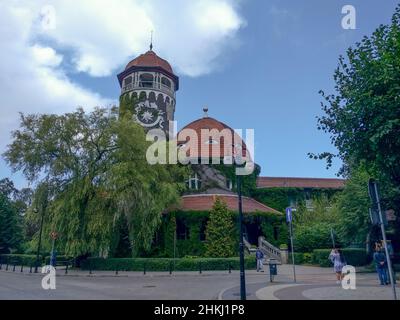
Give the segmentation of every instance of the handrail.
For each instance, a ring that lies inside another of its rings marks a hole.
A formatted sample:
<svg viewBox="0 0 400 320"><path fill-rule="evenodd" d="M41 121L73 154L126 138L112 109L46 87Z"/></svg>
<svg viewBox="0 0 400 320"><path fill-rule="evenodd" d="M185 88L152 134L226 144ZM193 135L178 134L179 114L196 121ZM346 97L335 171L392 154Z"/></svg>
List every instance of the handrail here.
<svg viewBox="0 0 400 320"><path fill-rule="evenodd" d="M281 261L281 250L271 244L267 241L266 241L264 237L259 237L259 248L267 255L280 261Z"/></svg>

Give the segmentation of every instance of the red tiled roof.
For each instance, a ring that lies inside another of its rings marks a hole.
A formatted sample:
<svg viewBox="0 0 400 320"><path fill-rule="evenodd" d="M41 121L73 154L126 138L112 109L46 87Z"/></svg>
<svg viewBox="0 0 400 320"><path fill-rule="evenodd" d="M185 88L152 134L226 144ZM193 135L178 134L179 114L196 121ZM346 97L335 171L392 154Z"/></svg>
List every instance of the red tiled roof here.
<svg viewBox="0 0 400 320"><path fill-rule="evenodd" d="M194 121L183 128L178 134L178 146L186 143L190 143L190 138L186 137L182 132L186 129L195 130L198 142L197 149L195 144L191 145L187 155L190 157L189 151L193 154L198 155L198 158L205 158L209 157L216 158L224 158L224 156L232 156L233 146L237 140L242 141L242 156L246 158L246 146L240 136L236 134L234 130L227 125L211 117L204 117L195 121ZM210 130L210 136L202 137L202 129ZM224 135L226 131L230 133L227 137L229 140L227 142ZM210 139L215 141L219 144L216 145L209 143Z"/></svg>
<svg viewBox="0 0 400 320"><path fill-rule="evenodd" d="M217 197L218 197L227 203L228 209L232 211L238 211L238 195L198 194L200 195L191 195L183 196L181 204L179 209L185 211L210 211L212 208ZM251 198L246 197L242 197L242 207L244 213L267 212L281 214L280 212L265 205Z"/></svg>
<svg viewBox="0 0 400 320"><path fill-rule="evenodd" d="M134 66L141 67L158 67L162 68L168 72L172 74L173 74L173 71L171 65L165 60L159 57L154 51L151 50L143 54L129 62L125 69L126 70Z"/></svg>
<svg viewBox="0 0 400 320"><path fill-rule="evenodd" d="M316 178L301 178L279 177L259 177L257 181L257 187L260 188L309 188L332 189L340 189L344 188L346 180L342 179Z"/></svg>

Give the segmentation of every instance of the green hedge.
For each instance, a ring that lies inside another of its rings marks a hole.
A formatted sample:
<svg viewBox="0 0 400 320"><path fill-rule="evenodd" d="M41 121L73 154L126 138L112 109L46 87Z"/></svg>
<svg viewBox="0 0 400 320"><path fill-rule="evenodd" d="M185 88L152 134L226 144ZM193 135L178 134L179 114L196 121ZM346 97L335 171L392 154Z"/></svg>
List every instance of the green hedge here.
<svg viewBox="0 0 400 320"><path fill-rule="evenodd" d="M299 265L304 264L312 264L313 262L313 255L310 253L294 253L295 264ZM291 265L292 261L292 255L289 251L289 262Z"/></svg>
<svg viewBox="0 0 400 320"><path fill-rule="evenodd" d="M366 265L368 261L367 254L365 249L353 248L346 249L341 249L345 257L347 264L354 266L362 266ZM332 249L318 249L313 251L312 256L312 260L313 264L317 264L322 267L328 267L333 265L328 258Z"/></svg>
<svg viewBox="0 0 400 320"><path fill-rule="evenodd" d="M202 271L224 270L228 270L230 263L232 270L239 270L239 258L198 258L194 259L188 258L177 259L159 258L112 258L108 259L100 258L89 258L81 263L81 268L85 270L92 269L92 270L113 271L117 270L122 271L143 271L145 266L147 271L169 271L172 266L172 271L199 271L201 266ZM245 257L245 265L246 269L256 269L256 262L254 257Z"/></svg>
<svg viewBox="0 0 400 320"><path fill-rule="evenodd" d="M0 262L3 264L9 263L11 266L12 264L28 266L35 265L36 261L36 255L13 254L3 254L1 255L0 256ZM43 257L39 256L40 265L43 261Z"/></svg>
<svg viewBox="0 0 400 320"><path fill-rule="evenodd" d="M68 256L62 255L60 255L56 257L56 261L57 263L69 261L73 260L73 258ZM50 264L50 256L46 256L45 258L45 262L47 265Z"/></svg>

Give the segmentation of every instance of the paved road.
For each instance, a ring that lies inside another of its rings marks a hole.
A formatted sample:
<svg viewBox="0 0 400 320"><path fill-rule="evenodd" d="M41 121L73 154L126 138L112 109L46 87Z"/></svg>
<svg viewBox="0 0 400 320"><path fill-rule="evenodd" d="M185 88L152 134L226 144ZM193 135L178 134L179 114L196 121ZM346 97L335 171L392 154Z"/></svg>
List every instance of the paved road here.
<svg viewBox="0 0 400 320"><path fill-rule="evenodd" d="M225 288L235 286L239 281L239 272L217 272L200 274L196 273L163 274L157 273L144 275L140 273L121 273L116 278L111 272L96 273L89 277L87 273L61 275L56 277L56 290L42 290L41 283L43 275L14 272L0 271L0 299L93 299L119 299L168 300L216 300L220 291ZM248 274L248 282L266 283L266 275L258 274Z"/></svg>
<svg viewBox="0 0 400 320"><path fill-rule="evenodd" d="M218 299L231 300L239 300L239 272L206 272L202 274L194 272L184 272L171 275L167 273L149 273L145 275L136 272L124 272L116 276L111 272L96 272L91 276L87 272L71 271L66 276L62 270L58 270L56 285L56 290L43 290L41 286L43 275L39 274L31 274L26 269L22 274L17 267L15 272L0 270L0 299L48 299L52 300L67 299L93 299L119 300L123 299L164 300L214 300ZM336 284L330 268L322 268L298 266L297 271L298 285L293 286L291 266L279 266L279 273L273 284L269 283L269 273L257 273L253 271L247 271L246 276L248 300L277 299L374 299L391 299L390 288L377 286L376 274L359 274L357 278L358 289L354 291L344 291Z"/></svg>

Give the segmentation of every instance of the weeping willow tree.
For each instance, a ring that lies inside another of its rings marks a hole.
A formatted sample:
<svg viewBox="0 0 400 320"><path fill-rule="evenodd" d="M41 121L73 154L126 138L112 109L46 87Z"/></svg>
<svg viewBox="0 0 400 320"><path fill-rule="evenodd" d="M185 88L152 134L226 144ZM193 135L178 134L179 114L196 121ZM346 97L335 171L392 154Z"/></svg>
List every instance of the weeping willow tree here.
<svg viewBox="0 0 400 320"><path fill-rule="evenodd" d="M90 253L95 254L108 254L116 245L121 221L126 221L133 254L141 250L149 250L155 232L160 223L162 210L177 202L187 169L178 166L158 165L149 165L145 157L148 146L143 128L134 122L128 112L119 117L117 108L109 109L97 108L88 114L82 109L62 115L21 115L20 128L12 133L13 139L3 157L14 171L21 171L31 183L39 186L34 202L37 206L46 201L46 210L36 210L32 207L26 216L39 220L38 215L45 214L43 236L44 243L49 240L50 231L56 231L59 235L58 244L66 254L76 256ZM46 186L46 200L42 197L43 184Z"/></svg>

